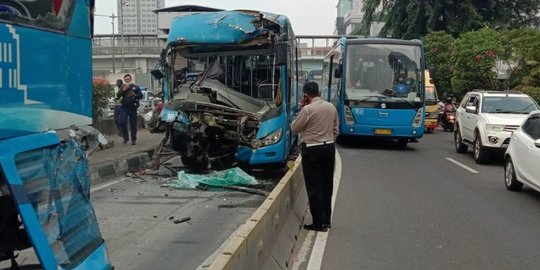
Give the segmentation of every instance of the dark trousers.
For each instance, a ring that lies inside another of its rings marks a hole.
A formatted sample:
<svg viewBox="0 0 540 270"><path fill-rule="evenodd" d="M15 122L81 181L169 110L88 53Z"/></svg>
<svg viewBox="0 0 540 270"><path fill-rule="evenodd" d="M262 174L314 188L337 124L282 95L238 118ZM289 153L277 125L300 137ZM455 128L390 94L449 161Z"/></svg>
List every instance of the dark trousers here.
<svg viewBox="0 0 540 270"><path fill-rule="evenodd" d="M129 123L131 134L131 141L134 142L137 140L137 110L135 109L127 108L123 108L123 109L125 113L125 117L127 118L122 124L121 128L123 137L125 142L129 141L128 124Z"/></svg>
<svg viewBox="0 0 540 270"><path fill-rule="evenodd" d="M333 180L335 160L335 147L334 143L317 146L306 147L304 143L302 146L302 162L303 170L311 214L313 219L313 224L318 225L327 224L331 224L331 208L333 188Z"/></svg>

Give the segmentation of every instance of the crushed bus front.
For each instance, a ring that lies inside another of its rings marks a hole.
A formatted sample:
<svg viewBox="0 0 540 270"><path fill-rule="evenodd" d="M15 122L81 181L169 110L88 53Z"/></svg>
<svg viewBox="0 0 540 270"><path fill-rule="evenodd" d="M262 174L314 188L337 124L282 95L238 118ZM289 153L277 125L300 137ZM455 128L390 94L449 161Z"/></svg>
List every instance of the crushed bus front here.
<svg viewBox="0 0 540 270"><path fill-rule="evenodd" d="M253 11L222 11L197 14L177 18L173 21L166 51L161 63L176 63L179 58L187 58L188 65L182 68L173 66L163 69L164 95L171 89L171 97L160 117L162 125L158 130L167 132L173 149L179 153L185 166L193 170L203 171L209 168L221 169L229 167L236 163L254 166L286 162L291 146L292 136L289 125L292 116L289 112L292 108L291 102L296 93L291 93L293 88L287 68L291 48L290 44L294 42L288 20L285 16ZM199 72L196 81L188 80L187 75Z"/></svg>

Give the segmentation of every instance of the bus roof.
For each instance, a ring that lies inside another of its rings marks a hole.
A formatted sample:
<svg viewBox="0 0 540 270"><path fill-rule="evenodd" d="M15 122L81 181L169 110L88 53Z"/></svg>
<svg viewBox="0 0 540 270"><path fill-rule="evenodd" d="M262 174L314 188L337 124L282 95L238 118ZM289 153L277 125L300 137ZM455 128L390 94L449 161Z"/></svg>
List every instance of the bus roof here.
<svg viewBox="0 0 540 270"><path fill-rule="evenodd" d="M238 10L234 11L228 11L197 13L192 15L176 17L171 24L167 45L184 44L208 44L237 45L247 43L253 40L257 40L264 36L273 32L279 34L287 32L289 24L289 19L285 16L265 12L244 10Z"/></svg>
<svg viewBox="0 0 540 270"><path fill-rule="evenodd" d="M399 39L381 38L357 38L355 39L347 39L346 43L353 44L390 44L401 45L418 46L422 46L422 42L419 40L403 40Z"/></svg>

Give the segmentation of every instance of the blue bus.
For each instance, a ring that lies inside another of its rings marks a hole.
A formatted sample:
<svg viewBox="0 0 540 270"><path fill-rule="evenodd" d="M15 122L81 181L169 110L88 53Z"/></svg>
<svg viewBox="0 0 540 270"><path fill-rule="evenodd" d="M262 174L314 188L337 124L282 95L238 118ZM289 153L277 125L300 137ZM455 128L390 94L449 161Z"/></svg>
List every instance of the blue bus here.
<svg viewBox="0 0 540 270"><path fill-rule="evenodd" d="M91 43L94 0L12 0L0 2L0 210L0 264L11 264L12 269L18 269L17 252L24 250L34 250L40 269L112 269L94 211L89 199L90 183L86 154L79 143L61 134L72 126L88 126L92 120L92 80ZM25 261L20 269L30 269Z"/></svg>
<svg viewBox="0 0 540 270"><path fill-rule="evenodd" d="M410 141L415 142L424 135L424 110L425 104L423 44L417 40L402 40L378 38L364 38L352 39L342 38L335 43L331 52L328 53L323 62L323 86L325 98L336 105L340 119L340 135L345 136L362 136L391 138L396 140L400 145L405 146Z"/></svg>
<svg viewBox="0 0 540 270"><path fill-rule="evenodd" d="M220 169L237 164L255 167L278 164L283 165L287 160L295 139L290 129L294 111L298 111L299 63L296 40L289 20L286 16L257 11L244 11L223 11L202 13L175 18L172 23L165 52L162 61L162 69L153 72L155 77L162 77L164 86L163 91L167 103L161 115L162 122L168 123L167 134L170 138L173 149L179 153L185 166L195 170ZM194 82L187 79L189 74L199 73ZM187 59L187 65L177 66L181 59Z"/></svg>

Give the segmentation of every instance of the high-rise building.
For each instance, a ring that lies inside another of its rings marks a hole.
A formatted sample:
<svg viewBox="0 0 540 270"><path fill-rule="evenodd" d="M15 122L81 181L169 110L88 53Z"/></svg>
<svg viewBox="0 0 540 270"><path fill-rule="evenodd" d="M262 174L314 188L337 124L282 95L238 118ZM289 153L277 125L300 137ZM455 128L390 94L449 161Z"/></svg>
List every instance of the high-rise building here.
<svg viewBox="0 0 540 270"><path fill-rule="evenodd" d="M157 34L157 15L153 11L165 7L165 0L117 0L118 12L120 18L119 29L119 33L124 34Z"/></svg>
<svg viewBox="0 0 540 270"><path fill-rule="evenodd" d="M355 32L361 25L364 15L364 0L338 0L337 9L336 29L334 34L339 35L350 35ZM373 22L370 28L369 36L378 36L380 31L384 25L384 23L378 22ZM382 8L382 4L377 10L378 12Z"/></svg>

